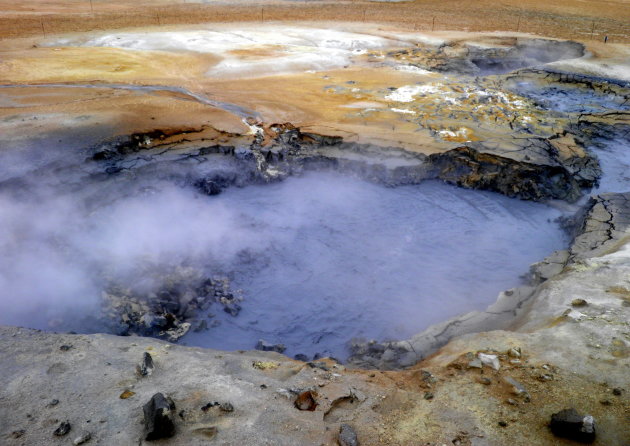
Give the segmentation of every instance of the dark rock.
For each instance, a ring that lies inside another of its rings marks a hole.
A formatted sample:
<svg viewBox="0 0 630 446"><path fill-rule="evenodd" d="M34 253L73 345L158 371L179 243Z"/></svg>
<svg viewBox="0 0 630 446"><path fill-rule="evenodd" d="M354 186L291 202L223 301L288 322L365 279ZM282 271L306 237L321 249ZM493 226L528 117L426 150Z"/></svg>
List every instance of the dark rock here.
<svg viewBox="0 0 630 446"><path fill-rule="evenodd" d="M234 317L238 315L241 310L241 306L238 304L234 303L230 303L225 305L224 306L224 311Z"/></svg>
<svg viewBox="0 0 630 446"><path fill-rule="evenodd" d="M74 346L67 344L61 345L59 349L62 351L69 351Z"/></svg>
<svg viewBox="0 0 630 446"><path fill-rule="evenodd" d="M220 404L220 409L225 412L233 412L234 410L234 409L233 405L229 402L225 402Z"/></svg>
<svg viewBox="0 0 630 446"><path fill-rule="evenodd" d="M502 420L498 422L498 425L502 427L505 427L509 424L505 421Z"/></svg>
<svg viewBox="0 0 630 446"><path fill-rule="evenodd" d="M52 399L48 405L49 407L53 407L59 404L59 400L57 399L53 399L53 401Z"/></svg>
<svg viewBox="0 0 630 446"><path fill-rule="evenodd" d="M63 421L65 422L61 422L57 429L52 433L56 436L64 436L70 432L71 428L69 421Z"/></svg>
<svg viewBox="0 0 630 446"><path fill-rule="evenodd" d="M264 340L260 339L259 340L255 347L257 349L255 350L268 351L274 351L279 353L283 353L286 349L285 345L283 344L272 344Z"/></svg>
<svg viewBox="0 0 630 446"><path fill-rule="evenodd" d="M617 396L621 396L622 394L622 389L620 388L614 388L612 391L613 395Z"/></svg>
<svg viewBox="0 0 630 446"><path fill-rule="evenodd" d="M221 405L219 404L221 403L214 401L216 402L210 402L201 407L202 412L206 412L213 407Z"/></svg>
<svg viewBox="0 0 630 446"><path fill-rule="evenodd" d="M175 433L175 427L173 417L173 413L175 409L175 404L170 398L166 397L161 393L156 393L143 407L145 428L147 432L145 439L149 441L172 437Z"/></svg>
<svg viewBox="0 0 630 446"><path fill-rule="evenodd" d="M359 444L356 432L350 425L346 424L341 424L340 429L338 440L340 446L358 446Z"/></svg>
<svg viewBox="0 0 630 446"><path fill-rule="evenodd" d="M152 356L147 352L143 352L143 359L141 363L137 365L137 371L139 375L144 377L149 376L153 373L154 367Z"/></svg>
<svg viewBox="0 0 630 446"><path fill-rule="evenodd" d="M295 401L295 407L300 410L307 411L314 411L318 404L315 398L316 398L317 394L309 390L308 390L299 394Z"/></svg>
<svg viewBox="0 0 630 446"><path fill-rule="evenodd" d="M304 354L296 354L294 357L294 359L299 361L308 362L309 360L308 356Z"/></svg>
<svg viewBox="0 0 630 446"><path fill-rule="evenodd" d="M583 443L590 443L594 442L596 433L595 430L595 423L593 417L589 415L584 416L580 414L573 408L563 410L552 415L550 424L549 425L553 434L557 436Z"/></svg>
<svg viewBox="0 0 630 446"><path fill-rule="evenodd" d="M12 438L16 439L21 437L25 434L25 430L21 429L22 430L17 430L12 432L11 435Z"/></svg>
<svg viewBox="0 0 630 446"><path fill-rule="evenodd" d="M427 400L432 400L434 398L434 394L431 392L425 392L424 395L424 399Z"/></svg>

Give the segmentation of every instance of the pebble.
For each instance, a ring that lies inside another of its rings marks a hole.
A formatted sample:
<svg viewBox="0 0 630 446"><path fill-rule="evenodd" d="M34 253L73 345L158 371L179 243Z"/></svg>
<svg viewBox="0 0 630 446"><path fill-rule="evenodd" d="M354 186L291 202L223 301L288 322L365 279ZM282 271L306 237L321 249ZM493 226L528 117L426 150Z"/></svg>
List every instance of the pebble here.
<svg viewBox="0 0 630 446"><path fill-rule="evenodd" d="M338 440L340 446L358 446L359 444L356 432L350 425L346 424L341 424L340 429Z"/></svg>
<svg viewBox="0 0 630 446"><path fill-rule="evenodd" d="M144 352L142 361L137 366L137 371L140 376L144 377L149 376L153 373L154 367L154 363L151 354L147 352Z"/></svg>
<svg viewBox="0 0 630 446"><path fill-rule="evenodd" d="M498 422L498 425L502 427L505 427L509 424L505 421L502 420Z"/></svg>
<svg viewBox="0 0 630 446"><path fill-rule="evenodd" d="M91 433L87 432L74 439L73 444L73 445L77 446L85 443L91 440L92 436L91 437Z"/></svg>
<svg viewBox="0 0 630 446"><path fill-rule="evenodd" d="M478 353L478 357L482 364L485 365L492 367L494 370L498 371L500 368L500 362L497 355L494 355L482 353Z"/></svg>
<svg viewBox="0 0 630 446"><path fill-rule="evenodd" d="M620 388L614 388L612 391L613 395L617 396L621 396L622 394L622 389Z"/></svg>
<svg viewBox="0 0 630 446"><path fill-rule="evenodd" d="M56 436L64 436L70 432L71 428L69 421L63 421L65 422L61 422L57 429L52 433Z"/></svg>
<svg viewBox="0 0 630 446"><path fill-rule="evenodd" d="M580 298L572 300L571 305L575 307L583 307L588 305L587 301L583 299Z"/></svg>

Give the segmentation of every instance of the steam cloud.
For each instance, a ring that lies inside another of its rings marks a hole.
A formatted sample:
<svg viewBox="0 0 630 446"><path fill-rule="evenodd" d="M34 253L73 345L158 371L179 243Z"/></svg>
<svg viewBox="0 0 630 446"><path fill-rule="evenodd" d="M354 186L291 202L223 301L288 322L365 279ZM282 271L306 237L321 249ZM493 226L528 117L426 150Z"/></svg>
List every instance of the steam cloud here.
<svg viewBox="0 0 630 446"><path fill-rule="evenodd" d="M387 188L337 174L319 172L273 184L232 188L215 197L202 196L191 186L171 179L181 177L182 165L176 162L145 171L138 169L106 177L91 174L76 167L55 174L32 176L38 180L0 188L0 323L56 330L99 331L107 327L98 321L102 291L110 281L149 290L160 286L160 274L182 266L193 267L208 275L227 274L244 293L243 311L235 318L213 308L220 325L204 332L191 334L183 339L184 343L226 349L251 349L259 338L288 345L287 353L329 353L343 358L346 341L357 336L382 339L407 337L430 325L465 311L483 308L494 300L499 291L516 285L528 266L566 243L560 230L552 221L560 212L542 205L513 200L489 193L468 191L433 182L411 187ZM221 159L208 161L221 165Z"/></svg>

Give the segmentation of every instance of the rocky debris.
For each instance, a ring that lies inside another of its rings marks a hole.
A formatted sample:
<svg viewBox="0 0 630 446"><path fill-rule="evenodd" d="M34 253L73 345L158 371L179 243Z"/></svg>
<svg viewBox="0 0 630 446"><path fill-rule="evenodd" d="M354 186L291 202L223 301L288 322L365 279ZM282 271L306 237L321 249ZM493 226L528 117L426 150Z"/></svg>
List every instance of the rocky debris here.
<svg viewBox="0 0 630 446"><path fill-rule="evenodd" d="M154 368L154 365L152 357L149 352L144 352L142 361L138 364L136 369L138 374L142 377L150 376L153 372Z"/></svg>
<svg viewBox="0 0 630 446"><path fill-rule="evenodd" d="M338 442L340 446L358 446L359 444L357 435L354 429L348 424L343 423L340 425L340 429L338 438Z"/></svg>
<svg viewBox="0 0 630 446"><path fill-rule="evenodd" d="M298 394L294 404L296 408L302 411L314 411L318 405L316 398L318 393L310 390L306 390Z"/></svg>
<svg viewBox="0 0 630 446"><path fill-rule="evenodd" d="M91 440L92 436L90 432L86 432L81 435L77 437L73 440L73 445L77 446L86 443Z"/></svg>
<svg viewBox="0 0 630 446"><path fill-rule="evenodd" d="M73 348L73 346L69 344L65 344L61 346L58 348L62 351L66 352Z"/></svg>
<svg viewBox="0 0 630 446"><path fill-rule="evenodd" d="M175 409L175 404L170 398L166 397L161 393L156 393L143 407L146 436L144 440L151 441L174 436L175 432L175 426L173 416Z"/></svg>
<svg viewBox="0 0 630 446"><path fill-rule="evenodd" d="M280 353L282 353L286 350L286 346L283 344L272 344L260 338L255 347L257 349L255 350L266 351L272 351Z"/></svg>
<svg viewBox="0 0 630 446"><path fill-rule="evenodd" d="M53 433L56 436L64 436L69 433L71 429L71 425L69 421L65 421L60 423L60 424L57 428Z"/></svg>
<svg viewBox="0 0 630 446"><path fill-rule="evenodd" d="M557 198L572 202L576 201L581 195L581 187L572 174L558 162L545 165L535 164L524 161L519 161L502 156L486 153L467 145L456 148L443 153L429 155L427 161L431 168L431 176L461 187L499 192L510 197L515 197L528 200L539 201L552 198Z"/></svg>
<svg viewBox="0 0 630 446"><path fill-rule="evenodd" d="M571 305L574 307L584 307L588 305L587 301L583 299L579 298L571 301Z"/></svg>
<svg viewBox="0 0 630 446"><path fill-rule="evenodd" d="M595 423L593 417L589 415L582 416L573 408L565 409L553 414L549 425L552 432L556 436L570 439L582 443L591 443L595 441L596 432L595 431Z"/></svg>
<svg viewBox="0 0 630 446"><path fill-rule="evenodd" d="M482 353L480 352L477 356L479 360L480 360L482 364L493 368L494 370L498 371L500 368L500 362L497 355L491 354Z"/></svg>
<svg viewBox="0 0 630 446"><path fill-rule="evenodd" d="M239 304L242 300L241 292L231 290L229 279L220 277L205 278L197 271L191 268L178 268L173 272L160 278L164 285L159 289L148 293L113 285L102 293L104 313L107 322L114 322L113 331L121 335L135 334L161 338L175 343L190 330L194 321L198 327L204 320L197 319L213 304L220 304L226 312L233 316L237 315L241 308Z"/></svg>
<svg viewBox="0 0 630 446"><path fill-rule="evenodd" d="M58 399L54 399L49 402L48 406L51 407L57 406L60 402Z"/></svg>

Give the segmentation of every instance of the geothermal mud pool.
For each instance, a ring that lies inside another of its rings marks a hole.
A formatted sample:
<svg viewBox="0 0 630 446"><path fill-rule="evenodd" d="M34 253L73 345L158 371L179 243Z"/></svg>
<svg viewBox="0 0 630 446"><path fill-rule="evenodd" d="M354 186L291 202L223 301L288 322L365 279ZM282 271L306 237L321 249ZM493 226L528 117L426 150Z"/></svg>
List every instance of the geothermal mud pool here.
<svg viewBox="0 0 630 446"><path fill-rule="evenodd" d="M583 191L627 191L628 135L609 115L624 116L630 107L626 83L581 75L567 75L549 67L591 57L579 43L518 36L468 36L452 39L367 26L343 30L265 25L255 31L229 28L136 32L54 38L34 47L30 61L16 57L0 67L0 74L11 79L0 90L4 113L0 177L0 286L7 298L0 300L0 323L54 330L158 336L185 344L231 350L252 349L260 338L271 345L284 344L288 355L347 357L350 339L403 339L464 312L486 309L501 291L524 284L530 265L570 243L557 218L570 216L576 209ZM49 112L29 115L30 108Z"/></svg>

